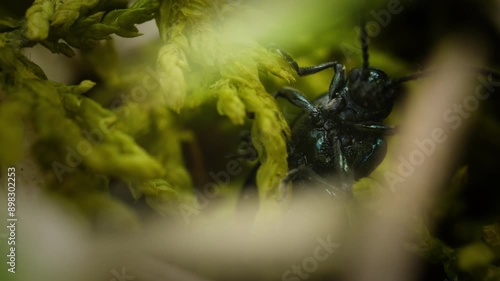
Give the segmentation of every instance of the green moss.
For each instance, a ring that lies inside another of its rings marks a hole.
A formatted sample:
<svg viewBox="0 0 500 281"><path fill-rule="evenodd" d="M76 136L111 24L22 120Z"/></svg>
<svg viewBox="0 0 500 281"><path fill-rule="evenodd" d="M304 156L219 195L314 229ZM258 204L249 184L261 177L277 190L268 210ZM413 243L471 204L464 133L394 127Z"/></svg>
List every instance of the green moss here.
<svg viewBox="0 0 500 281"><path fill-rule="evenodd" d="M54 12L55 5L55 1L35 0L32 6L27 10L26 15L27 20L26 27L26 37L31 40L43 40L47 38L49 33L49 19L53 16Z"/></svg>
<svg viewBox="0 0 500 281"><path fill-rule="evenodd" d="M45 178L45 187L51 190L72 190L65 197L88 210L102 203L92 203L93 198L99 198L117 206L111 197L106 197L107 189L95 188L92 175L108 178L105 185L109 184L109 178L116 178L137 186L143 186L152 181L169 180L174 189L178 190L173 194L165 193L164 185L156 185L146 190L148 203L159 209L164 209L165 202L179 202L179 194L192 200L191 186L189 175L181 163L179 139L165 136L170 133L167 121L156 125L147 148L138 144L134 138L137 131L131 132L125 124L135 117L122 118L119 111L106 109L91 99L82 95L95 86L94 82L86 80L77 85L67 85L47 80L45 75L39 67L21 54L19 47L31 45L36 41L56 52L63 50L66 55L74 53L65 43L74 47L89 48L112 33L130 37L139 35L134 25L152 18L155 7L154 1L137 1L128 9L114 9L113 5L106 8L112 10L108 13L94 9L105 6L92 2L70 1L36 1L26 13L26 32L21 34L22 26L2 34L1 40L2 51L0 56L1 70L0 123L2 127L0 146L10 148L0 153L1 163L14 164L28 154L24 149L25 130L34 130L34 139L28 140ZM155 123L157 118L167 118L169 113L159 114L157 110L142 120ZM114 64L108 61L108 72L102 71L102 76L110 79ZM75 193L86 194L86 189L89 196L69 196ZM113 53L112 45L108 45L107 54ZM115 82L109 81L109 85L117 85L115 74ZM16 26L6 21L4 25ZM124 108L131 105L124 104L119 108ZM169 148L165 150L161 143ZM149 127L147 122L142 127Z"/></svg>
<svg viewBox="0 0 500 281"><path fill-rule="evenodd" d="M100 40L106 39L110 39L109 34L115 34L124 37L134 37L140 35L135 25L152 19L155 11L158 5L158 1L151 0L137 1L128 8L122 10L122 3L110 1L85 1L67 0L63 1L43 0L36 0L26 13L26 23L24 36L28 39L35 42L39 42L53 52L62 53L71 57L74 53L67 45L77 48L87 48L92 47L98 44ZM59 41L64 39L64 43Z"/></svg>
<svg viewBox="0 0 500 281"><path fill-rule="evenodd" d="M241 41L223 36L216 26L224 24L222 19L217 17L217 12L232 8L224 1L163 1L157 19L161 36L165 45L160 49L158 57L158 70L161 76L161 87L165 95L164 102L170 108L179 112L189 97L189 88L186 82L190 74L192 66L196 66L197 70L205 72L210 79L205 80L201 87L205 87L204 95L214 95L218 98L217 107L219 113L227 116L236 125L243 125L246 114L251 114L255 118L252 122L252 141L258 152L261 165L257 178L261 200L281 198L277 186L288 170L287 163L286 139L290 132L289 128L271 95L267 93L259 77L259 73L275 75L287 83L294 81L294 72L284 59L275 52L264 48L251 40Z"/></svg>

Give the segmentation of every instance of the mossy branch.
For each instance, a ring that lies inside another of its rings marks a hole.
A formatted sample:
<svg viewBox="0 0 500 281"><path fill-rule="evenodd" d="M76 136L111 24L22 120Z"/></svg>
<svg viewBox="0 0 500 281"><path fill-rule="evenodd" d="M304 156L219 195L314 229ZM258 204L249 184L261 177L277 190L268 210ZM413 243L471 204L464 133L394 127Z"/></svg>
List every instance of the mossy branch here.
<svg viewBox="0 0 500 281"><path fill-rule="evenodd" d="M225 1L209 1L205 0L191 1L166 1L161 1L157 22L164 45L158 54L157 69L162 78L162 88L166 105L179 113L193 90L186 83L195 65L197 71L205 73L205 77L212 77L205 80L203 85L195 85L205 89L204 95L214 95L218 98L217 109L220 114L225 115L236 125L244 124L246 115L254 116L252 128L252 141L259 154L259 159L262 164L257 177L261 200L276 200L281 197L278 187L280 180L288 173L287 160L286 140L290 133L288 126L271 95L267 93L259 77L259 73L275 75L288 83L295 80L293 70L278 54L261 46L252 40L240 41L222 35L216 27L224 24L224 11L232 9Z"/></svg>
<svg viewBox="0 0 500 281"><path fill-rule="evenodd" d="M25 44L40 43L55 53L61 53L68 56L73 56L74 52L69 46L76 48L86 48L95 47L101 40L108 39L111 34L116 34L123 37L135 37L141 35L135 25L151 20L154 16L158 7L158 1L152 0L145 0L137 1L128 8L124 8L122 4L111 1L102 1L92 0L88 1L72 0L57 1L51 0L36 0L26 13L25 36L29 41Z"/></svg>

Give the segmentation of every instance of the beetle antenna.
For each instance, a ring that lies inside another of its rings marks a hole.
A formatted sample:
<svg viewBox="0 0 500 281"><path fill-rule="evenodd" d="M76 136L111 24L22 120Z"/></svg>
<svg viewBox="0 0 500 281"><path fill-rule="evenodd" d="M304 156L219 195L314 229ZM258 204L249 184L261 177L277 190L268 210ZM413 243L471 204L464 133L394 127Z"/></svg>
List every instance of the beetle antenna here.
<svg viewBox="0 0 500 281"><path fill-rule="evenodd" d="M409 75L394 79L389 85L391 87L393 87L402 83L408 82L409 81L416 80L430 76L436 73L436 70L432 70L430 71L420 72L411 74Z"/></svg>
<svg viewBox="0 0 500 281"><path fill-rule="evenodd" d="M408 81L417 80L421 78L425 78L430 76L436 73L438 71L434 70L428 70L430 71L419 72L408 75L394 79L384 87L384 91L386 91Z"/></svg>
<svg viewBox="0 0 500 281"><path fill-rule="evenodd" d="M361 42L362 48L363 64L362 69L363 67L362 80L366 80L368 76L368 71L367 69L369 65L368 41L367 35L365 18L361 16L361 21L360 25L361 31Z"/></svg>
<svg viewBox="0 0 500 281"><path fill-rule="evenodd" d="M497 72L486 68L474 67L471 70L476 73L481 75L485 77L491 76L493 79L500 80L500 73Z"/></svg>
<svg viewBox="0 0 500 281"><path fill-rule="evenodd" d="M393 86L410 81L428 77L429 76L436 74L439 70L427 70L429 71L420 72L394 79L389 85L392 87ZM468 69L467 70L473 73L486 77L490 76L494 79L496 80L500 80L500 73L497 72L486 68L474 67L468 67Z"/></svg>
<svg viewBox="0 0 500 281"><path fill-rule="evenodd" d="M402 83L404 83L410 81L428 77L437 73L440 70L427 70L429 71L420 72L394 79L393 81L386 86L386 90L394 87ZM470 68L466 69L473 73L486 77L491 77L491 78L496 80L500 80L500 73L497 72L489 69L477 67L468 67Z"/></svg>

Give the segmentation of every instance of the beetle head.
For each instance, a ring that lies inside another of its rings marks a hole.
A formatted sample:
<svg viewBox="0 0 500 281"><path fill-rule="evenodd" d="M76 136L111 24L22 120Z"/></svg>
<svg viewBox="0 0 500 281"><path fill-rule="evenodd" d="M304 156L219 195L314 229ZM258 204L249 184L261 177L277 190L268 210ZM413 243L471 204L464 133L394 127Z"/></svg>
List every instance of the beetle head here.
<svg viewBox="0 0 500 281"><path fill-rule="evenodd" d="M376 113L382 111L390 110L394 101L395 91L393 87L388 87L393 82L386 73L379 69L374 67L368 67L366 68L355 68L351 70L348 76L346 85L348 89L349 98L358 106L369 112Z"/></svg>

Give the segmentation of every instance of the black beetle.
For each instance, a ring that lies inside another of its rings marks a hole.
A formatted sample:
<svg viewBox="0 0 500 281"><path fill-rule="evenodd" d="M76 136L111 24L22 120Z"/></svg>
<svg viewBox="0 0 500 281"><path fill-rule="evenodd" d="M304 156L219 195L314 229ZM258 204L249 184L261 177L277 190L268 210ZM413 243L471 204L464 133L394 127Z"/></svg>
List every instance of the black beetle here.
<svg viewBox="0 0 500 281"><path fill-rule="evenodd" d="M319 186L321 190L335 196L339 194L350 194L352 185L355 181L367 176L380 164L386 153L386 143L384 138L395 133L395 127L382 123L390 114L398 93L397 86L402 83L431 75L436 71L420 72L392 80L383 70L369 66L367 35L364 24L361 24L361 40L363 59L362 68L354 68L346 75L345 66L337 62L328 62L308 67L300 67L294 59L281 49L277 50L288 62L300 76L313 74L332 67L336 72L330 83L328 92L320 96L311 102L298 90L288 87L283 88L274 94L275 98L281 97L286 99L292 104L304 110L291 124L292 137L288 144L288 162L289 170L280 187L284 193L289 182L293 180L294 188L304 185L309 189L310 186ZM255 186L255 176L258 166L249 175L244 192L248 191L248 186ZM481 68L469 69L482 75L494 74L495 78L500 77L497 73Z"/></svg>
<svg viewBox="0 0 500 281"><path fill-rule="evenodd" d="M322 185L328 193L334 195L339 192L348 193L353 182L370 174L380 163L386 153L386 145L384 137L395 133L394 127L386 125L383 121L391 112L396 96L396 86L402 82L418 78L425 74L409 76L393 80L383 71L377 68L369 66L367 36L363 23L361 29L361 38L363 58L363 66L359 68L353 68L346 77L345 66L337 62L329 62L309 67L299 67L296 61L284 51L278 50L296 71L299 76L310 75L329 68L335 69L335 74L330 84L328 92L320 96L312 102L308 101L301 92L295 89L286 87L278 91L274 96L286 98L292 104L303 109L304 113L298 116L291 126L292 138L288 145L288 158L289 172L283 181L285 185L292 180L296 183L313 181ZM328 184L326 178L335 184Z"/></svg>

